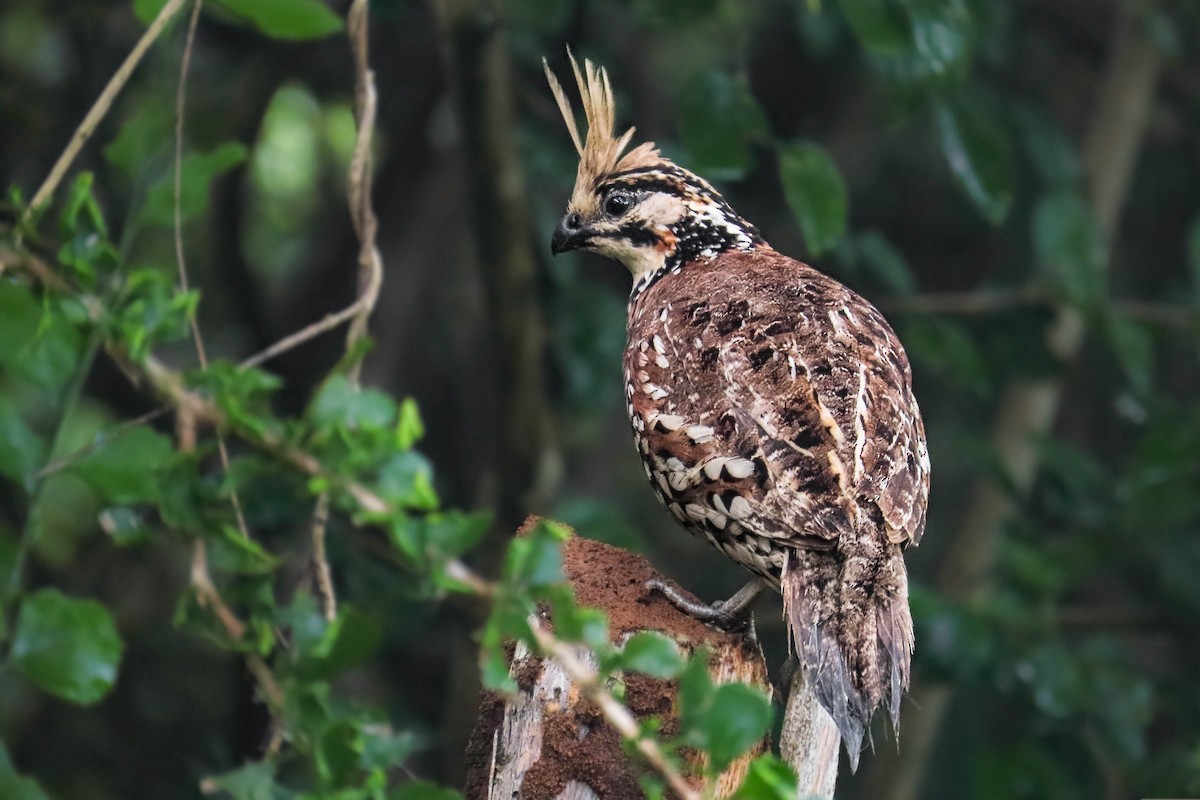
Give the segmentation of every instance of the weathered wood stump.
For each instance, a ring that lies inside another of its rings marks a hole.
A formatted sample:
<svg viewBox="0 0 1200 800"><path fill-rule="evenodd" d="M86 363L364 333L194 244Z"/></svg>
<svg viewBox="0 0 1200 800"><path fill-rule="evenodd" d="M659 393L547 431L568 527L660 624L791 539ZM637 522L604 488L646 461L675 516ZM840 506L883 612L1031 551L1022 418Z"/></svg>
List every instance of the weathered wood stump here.
<svg viewBox="0 0 1200 800"><path fill-rule="evenodd" d="M620 736L608 724L596 706L581 695L555 662L541 659L519 645L510 661L510 672L520 689L512 698L484 692L478 721L467 748L468 772L466 795L469 800L630 800L644 797L637 779L642 768L623 751ZM766 665L756 639L716 630L684 614L659 595L644 588L651 578L664 579L645 559L604 543L573 537L563 547L564 571L580 604L600 608L608 614L611 639L618 644L637 631L655 630L675 640L686 656L702 646L710 651L709 669L714 682L742 681L770 694ZM665 734L677 727L677 683L626 673L624 702L637 718L659 717ZM740 785L750 761L770 746L766 739L729 767L718 781L716 797L725 797ZM698 753L692 766L700 766Z"/></svg>

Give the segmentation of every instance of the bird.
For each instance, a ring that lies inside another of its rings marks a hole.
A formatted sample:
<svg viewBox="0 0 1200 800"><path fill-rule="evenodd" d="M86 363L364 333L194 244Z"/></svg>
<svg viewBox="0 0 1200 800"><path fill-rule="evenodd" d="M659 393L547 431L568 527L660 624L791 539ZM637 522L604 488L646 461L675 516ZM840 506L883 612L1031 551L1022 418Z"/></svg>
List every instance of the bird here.
<svg viewBox="0 0 1200 800"><path fill-rule="evenodd" d="M579 158L574 187L551 241L552 254L586 250L621 262L632 275L623 366L626 406L637 452L657 498L683 527L756 575L729 600L706 607L658 584L676 605L700 618L728 622L743 615L760 590L768 586L781 592L790 647L818 701L836 724L855 770L873 712L884 706L898 732L901 699L909 685L914 639L903 550L918 543L925 527L930 467L923 421L913 393L910 363L897 336L875 306L833 278L776 250L706 180L663 156L652 141L631 147L635 128L615 136L615 104L607 71L586 59L582 70L568 49L587 128L582 137L569 98L544 58L544 71Z"/></svg>

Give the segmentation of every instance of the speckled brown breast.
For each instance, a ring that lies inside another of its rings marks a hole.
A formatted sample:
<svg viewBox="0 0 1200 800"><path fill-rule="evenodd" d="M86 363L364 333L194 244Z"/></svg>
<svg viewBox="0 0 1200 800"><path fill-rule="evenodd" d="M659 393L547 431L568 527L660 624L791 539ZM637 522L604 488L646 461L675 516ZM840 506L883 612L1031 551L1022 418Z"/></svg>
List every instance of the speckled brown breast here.
<svg viewBox="0 0 1200 800"><path fill-rule="evenodd" d="M911 390L910 370L901 345L877 309L842 285L798 261L764 247L748 252L730 251L663 277L631 301L624 366L630 422L651 484L666 507L691 532L702 537L736 561L777 583L788 548L829 549L848 531L876 530L879 542L916 542L923 529L928 490L928 465L922 424Z"/></svg>

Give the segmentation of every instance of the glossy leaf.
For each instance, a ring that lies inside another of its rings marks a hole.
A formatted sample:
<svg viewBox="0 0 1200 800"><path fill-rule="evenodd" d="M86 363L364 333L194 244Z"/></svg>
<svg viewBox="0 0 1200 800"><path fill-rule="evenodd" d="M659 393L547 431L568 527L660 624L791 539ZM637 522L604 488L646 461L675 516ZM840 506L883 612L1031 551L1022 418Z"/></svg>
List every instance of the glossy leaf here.
<svg viewBox="0 0 1200 800"><path fill-rule="evenodd" d="M109 502L120 505L154 501L158 496L158 473L171 458L174 451L170 439L146 427L141 427L101 440L97 447L67 468L68 472L80 478Z"/></svg>
<svg viewBox="0 0 1200 800"><path fill-rule="evenodd" d="M273 38L295 40L308 40L322 38L339 31L344 27L341 19L323 0L215 0L219 5L251 23L263 33Z"/></svg>
<svg viewBox="0 0 1200 800"><path fill-rule="evenodd" d="M1003 124L982 102L956 99L941 102L936 107L935 118L942 151L958 184L981 215L994 225L999 225L1007 216L1013 197L1011 152Z"/></svg>
<svg viewBox="0 0 1200 800"><path fill-rule="evenodd" d="M335 375L324 383L314 400L309 412L314 422L320 425L341 425L349 429L379 429L391 427L396 419L397 410L395 402L387 395L375 389L362 389L355 386L343 375Z"/></svg>
<svg viewBox="0 0 1200 800"><path fill-rule="evenodd" d="M794 800L797 796L796 776L789 765L772 755L763 755L753 761L741 785L731 797L731 800Z"/></svg>
<svg viewBox="0 0 1200 800"><path fill-rule="evenodd" d="M621 651L619 663L623 668L659 678L672 678L684 668L685 662L676 643L664 635L650 631L641 631L629 637Z"/></svg>
<svg viewBox="0 0 1200 800"><path fill-rule="evenodd" d="M767 697L761 692L743 683L728 683L717 686L703 726L712 769L721 771L738 756L762 740L768 731L772 720L772 709Z"/></svg>
<svg viewBox="0 0 1200 800"><path fill-rule="evenodd" d="M43 589L26 596L21 603L9 658L12 666L26 678L47 692L63 699L83 705L90 705L102 699L115 684L123 646L111 616L105 608L95 601L70 598L53 589Z"/></svg>
<svg viewBox="0 0 1200 800"><path fill-rule="evenodd" d="M262 33L272 38L294 40L310 40L324 37L337 32L344 27L341 18L322 0L214 0L216 5L256 28ZM134 13L143 24L150 24L168 0L134 0Z"/></svg>
<svg viewBox="0 0 1200 800"><path fill-rule="evenodd" d="M799 141L781 146L779 152L780 173L786 199L802 229L808 249L814 256L823 254L836 245L846 229L848 203L847 190L835 163L825 150L815 143Z"/></svg>

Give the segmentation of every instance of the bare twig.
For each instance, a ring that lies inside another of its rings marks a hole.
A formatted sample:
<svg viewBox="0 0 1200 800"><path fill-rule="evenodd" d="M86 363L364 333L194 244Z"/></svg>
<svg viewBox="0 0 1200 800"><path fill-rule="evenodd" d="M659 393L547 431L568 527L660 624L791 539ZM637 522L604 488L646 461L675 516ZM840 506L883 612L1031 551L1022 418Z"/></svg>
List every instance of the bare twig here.
<svg viewBox="0 0 1200 800"><path fill-rule="evenodd" d="M351 304L338 312L332 313L296 332L287 336L241 362L239 366L246 368L258 366L309 341L359 315L367 298L362 295Z"/></svg>
<svg viewBox="0 0 1200 800"><path fill-rule="evenodd" d="M616 731L631 742L656 771L663 776L674 793L682 800L700 800L701 796L686 780L680 771L671 763L656 741L643 735L636 719L626 706L619 702L598 678L594 670L580 660L571 647L537 624L532 624L531 629L541 650L553 657L573 683L575 687L598 707Z"/></svg>
<svg viewBox="0 0 1200 800"><path fill-rule="evenodd" d="M366 336L370 317L377 302L382 281L383 265L376 241L378 224L371 197L371 146L377 112L377 98L373 74L369 64L369 0L354 0L349 11L347 27L355 64L355 90L357 133L347 179L347 193L350 216L360 242L357 296L346 339L346 351L351 353ZM324 492L318 496L311 531L315 581L326 619L331 621L336 617L337 601L326 549L326 535L328 526L329 494ZM361 373L361 359L350 366L347 377L357 388Z"/></svg>
<svg viewBox="0 0 1200 800"><path fill-rule="evenodd" d="M203 0L195 0L189 22L177 86L174 153L173 216L173 233L180 291L186 292L190 290L183 243L181 202L183 137L186 108L186 90L188 73ZM200 368L208 368L208 359L197 317L194 313L189 316L188 323ZM236 486L231 492L230 497L238 530L244 538L250 539L249 529L243 513ZM222 434L218 430L217 437L218 451L223 470L228 471L230 462L227 445Z"/></svg>
<svg viewBox="0 0 1200 800"><path fill-rule="evenodd" d="M337 599L326 554L326 535L329 517L329 492L322 492L318 497L314 511L311 534L316 585L321 603L323 615L327 621L332 622L337 616Z"/></svg>
<svg viewBox="0 0 1200 800"><path fill-rule="evenodd" d="M354 56L356 83L355 89L357 132L355 146L348 173L347 188L350 215L360 242L358 308L347 331L346 348L350 352L366 335L370 316L378 299L383 275L383 264L376 240L378 224L371 197L372 179L371 145L377 111L377 98L373 73L369 64L369 0L354 0L349 12L348 31ZM351 366L349 377L356 384L361 370L361 361Z"/></svg>
<svg viewBox="0 0 1200 800"><path fill-rule="evenodd" d="M123 62L108 82L91 108L72 136L66 147L33 197L23 216L23 221L27 221L34 211L48 202L82 148L106 114L149 48L158 38L168 23L188 0L168 0Z"/></svg>

